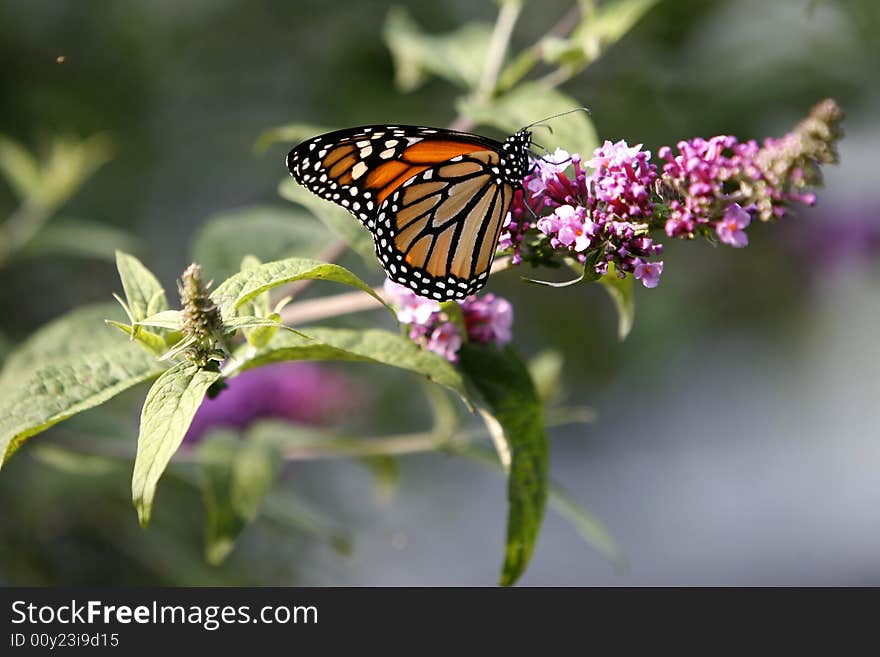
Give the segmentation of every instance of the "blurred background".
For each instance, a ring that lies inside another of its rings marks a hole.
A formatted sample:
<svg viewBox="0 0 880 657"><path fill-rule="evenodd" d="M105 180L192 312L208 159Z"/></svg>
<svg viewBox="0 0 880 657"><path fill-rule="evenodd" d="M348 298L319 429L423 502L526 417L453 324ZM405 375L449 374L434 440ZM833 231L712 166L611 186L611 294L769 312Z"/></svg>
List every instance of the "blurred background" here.
<svg viewBox="0 0 880 657"><path fill-rule="evenodd" d="M590 109L600 137L657 147L687 138L727 133L750 139L785 133L822 97L835 97L847 114L840 166L830 167L816 207L773 225L753 227L745 251L667 240L663 281L656 290L638 290L636 326L626 342L617 343L615 311L597 285L548 291L526 285L511 271L492 279L490 289L515 303L515 343L529 356L551 346L562 352L565 402L594 408L595 423L552 430L552 474L572 496L605 524L626 557L626 568L614 568L551 511L523 585L772 585L880 585L880 433L877 429L880 218L875 157L880 148L880 12L875 1L680 0L661 2L594 64L562 89ZM37 152L56 137L107 134L113 155L46 226L77 220L102 226L108 242L134 250L169 289L193 255L199 231L212 216L255 205L280 214L292 207L276 194L289 144L279 143L257 156L253 146L264 129L294 121L333 126L394 122L445 125L455 118L453 87L436 79L409 95L395 90L393 64L381 37L389 3L262 0L110 1L0 0L0 132ZM494 585L502 552L506 508L504 479L476 464L436 453L402 458L395 495L378 493L370 470L351 460L296 463L285 469L274 508L245 530L229 560L217 568L203 562L201 497L185 476L164 478L151 529L140 530L130 500L130 464L72 468L36 448L80 434L110 433L134 442L143 387L34 439L0 473L0 584ZM56 235L0 264L0 336L4 352L40 325L80 304L107 301L118 286L113 261L98 246L86 257L58 247ZM429 413L406 375L351 365L331 367L363 392L363 404L347 421L349 430L367 435L424 428ZM497 6L490 2L400 2L428 32L445 32L473 20L493 22ZM570 8L565 1L527 3L513 40L514 50L531 44ZM377 284L381 274L348 255L342 262ZM0 184L0 217L16 209L14 190ZM389 321L376 314L343 319L351 325Z"/></svg>

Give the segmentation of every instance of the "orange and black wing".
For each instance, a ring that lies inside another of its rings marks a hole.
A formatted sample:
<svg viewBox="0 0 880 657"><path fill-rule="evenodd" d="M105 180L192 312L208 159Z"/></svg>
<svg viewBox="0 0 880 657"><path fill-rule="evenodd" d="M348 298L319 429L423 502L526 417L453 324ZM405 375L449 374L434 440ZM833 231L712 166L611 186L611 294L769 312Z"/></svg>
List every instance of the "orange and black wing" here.
<svg viewBox="0 0 880 657"><path fill-rule="evenodd" d="M375 233L377 253L390 279L414 290L419 295L440 300L466 297L485 285L495 253L502 226L512 201L514 190L512 185L499 179L491 170L499 158L495 151L478 151L454 158L436 167L423 171L404 183L388 197L379 208Z"/></svg>
<svg viewBox="0 0 880 657"><path fill-rule="evenodd" d="M482 287L488 275L500 231L525 162L526 137L516 136L522 141L500 143L484 137L434 128L374 125L333 132L313 138L295 147L288 156L287 165L295 180L320 197L335 202L350 211L372 232L378 257L390 278L415 290L419 294L437 299L462 298Z"/></svg>

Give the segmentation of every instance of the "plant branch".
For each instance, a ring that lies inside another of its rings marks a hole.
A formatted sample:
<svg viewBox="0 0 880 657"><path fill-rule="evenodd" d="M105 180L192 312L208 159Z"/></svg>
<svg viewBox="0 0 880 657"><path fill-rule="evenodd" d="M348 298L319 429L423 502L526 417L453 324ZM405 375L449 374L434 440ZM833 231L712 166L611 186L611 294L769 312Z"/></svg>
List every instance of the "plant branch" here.
<svg viewBox="0 0 880 657"><path fill-rule="evenodd" d="M522 8L522 4L517 0L508 0L502 3L492 35L482 76L475 95L477 102L483 104L489 101L494 91L514 27Z"/></svg>
<svg viewBox="0 0 880 657"><path fill-rule="evenodd" d="M522 9L522 2L518 0L506 0L501 3L501 7L492 33L481 78L473 95L475 102L479 105L487 105L496 89L498 80L514 27ZM459 115L450 125L450 130L467 131L473 128L475 124L471 118Z"/></svg>
<svg viewBox="0 0 880 657"><path fill-rule="evenodd" d="M513 87L539 63L542 58L546 41L551 38L564 38L570 34L580 22L583 10L580 2L572 7L550 30L529 47L522 51L501 73L498 84L500 91L505 91Z"/></svg>
<svg viewBox="0 0 880 657"><path fill-rule="evenodd" d="M292 303L284 308L281 312L281 321L290 326L300 326L314 321L361 312L377 309L382 307L378 300L373 297L362 292L356 291L321 297ZM504 256L495 260L491 269L492 275L508 268L512 265L510 256ZM384 291L380 286L373 289L379 296L384 298Z"/></svg>
<svg viewBox="0 0 880 657"><path fill-rule="evenodd" d="M398 456L444 450L460 453L464 452L474 443L487 437L487 428L478 426L458 430L451 425L447 427L429 431L395 434L355 439L343 437L326 436L307 442L282 446L283 458L288 461L305 461L321 459L352 458L375 456ZM55 429L57 435L68 437L75 446L61 445L56 446L76 454L107 458L112 460L131 461L135 454L127 442L107 437L96 439L94 434L86 435L80 431L67 428ZM547 427L575 424L592 423L595 418L593 410L583 407L559 407L549 409L546 420ZM198 459L196 450L189 445L183 445L173 458L175 463L196 463Z"/></svg>
<svg viewBox="0 0 880 657"><path fill-rule="evenodd" d="M554 88L562 84L574 76L578 72L570 67L560 67L539 78L538 82L548 88Z"/></svg>
<svg viewBox="0 0 880 657"><path fill-rule="evenodd" d="M303 279L305 280L296 281L280 288L273 292L273 303L285 297L295 297L302 294L314 281L314 279ZM348 248L348 244L345 240L339 239L333 242L317 255L316 260L328 263L335 263L338 259L342 257Z"/></svg>
<svg viewBox="0 0 880 657"><path fill-rule="evenodd" d="M359 291L327 296L293 303L284 308L281 313L281 320L285 325L298 326L318 320L360 312L377 309L382 307L378 300L371 296ZM381 294L381 290L375 290Z"/></svg>

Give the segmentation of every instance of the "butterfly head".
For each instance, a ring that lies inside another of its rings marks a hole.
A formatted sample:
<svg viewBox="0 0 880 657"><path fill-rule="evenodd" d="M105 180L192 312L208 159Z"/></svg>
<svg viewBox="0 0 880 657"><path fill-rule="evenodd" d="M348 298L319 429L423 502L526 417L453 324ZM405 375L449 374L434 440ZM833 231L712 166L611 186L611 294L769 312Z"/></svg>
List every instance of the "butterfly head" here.
<svg viewBox="0 0 880 657"><path fill-rule="evenodd" d="M502 164L506 178L516 187L520 187L523 180L529 171L529 161L528 154L531 143L531 130L523 129L506 139L502 146Z"/></svg>

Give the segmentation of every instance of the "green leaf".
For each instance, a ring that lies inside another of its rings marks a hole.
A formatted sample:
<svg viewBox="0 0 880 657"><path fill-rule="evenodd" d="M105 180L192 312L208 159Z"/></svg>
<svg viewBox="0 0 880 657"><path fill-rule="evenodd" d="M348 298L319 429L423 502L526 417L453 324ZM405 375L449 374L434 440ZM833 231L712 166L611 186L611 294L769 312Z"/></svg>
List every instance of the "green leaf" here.
<svg viewBox="0 0 880 657"><path fill-rule="evenodd" d="M110 260L114 259L116 250L131 251L138 250L141 246L138 239L126 231L100 223L63 217L58 217L38 232L27 244L21 252L25 255L33 257L38 256L57 255Z"/></svg>
<svg viewBox="0 0 880 657"><path fill-rule="evenodd" d="M320 198L288 177L279 184L278 191L280 196L305 208L322 222L370 265L375 266L376 260L373 239L368 230L352 215L348 211L332 202Z"/></svg>
<svg viewBox="0 0 880 657"><path fill-rule="evenodd" d="M239 309L239 317L232 318L226 325L227 330L234 327L235 323L239 323L248 343L255 347L260 347L265 345L279 328L283 327L280 314L271 311L270 306L271 301L269 291L255 297L250 301L243 304ZM241 262L240 271L254 269L262 265L261 260L254 255L245 255ZM278 302L282 308L287 302L283 300Z"/></svg>
<svg viewBox="0 0 880 657"><path fill-rule="evenodd" d="M571 34L570 43L579 50L579 57L570 63L574 66L580 68L593 62L612 45L629 32L646 13L657 4L659 0L612 0L602 3L596 10L585 14L584 18Z"/></svg>
<svg viewBox="0 0 880 657"><path fill-rule="evenodd" d="M272 313L264 318L264 323L243 328L247 342L255 348L261 348L268 344L279 328L284 328L292 331L295 330L283 324L281 320L281 315L277 313Z"/></svg>
<svg viewBox="0 0 880 657"><path fill-rule="evenodd" d="M251 253L247 253L242 257L239 268L239 271L243 271L256 268L260 266L263 262L260 258L255 255Z"/></svg>
<svg viewBox="0 0 880 657"><path fill-rule="evenodd" d="M266 263L255 268L242 271L226 280L210 295L221 307L221 312L225 320L233 317L238 308L255 297L275 287L299 280L328 280L352 286L369 294L384 304L381 298L372 288L348 270L338 265L300 258L291 258L284 260Z"/></svg>
<svg viewBox="0 0 880 657"><path fill-rule="evenodd" d="M127 388L157 375L163 370L162 365L140 347L121 339L119 345L94 352L71 353L65 357L54 358L35 365L23 376L16 375L14 383L3 385L0 405L0 451L4 463L26 439L73 415L101 404Z"/></svg>
<svg viewBox="0 0 880 657"><path fill-rule="evenodd" d="M527 82L483 105L467 98L458 100L457 108L460 113L481 125L493 126L511 134L536 121L578 108L582 104L557 90L549 88L538 82ZM548 123L552 128L552 134L546 137L541 136L536 139L552 150L556 145L571 152L591 154L598 145L599 141L591 120L585 112L576 111L569 114L551 119Z"/></svg>
<svg viewBox="0 0 880 657"><path fill-rule="evenodd" d="M148 393L142 410L139 437L132 481L132 495L141 525L145 526L149 523L157 483L174 454L179 447L208 388L221 377L220 373L201 369L189 362L181 362L163 373L153 385Z"/></svg>
<svg viewBox="0 0 880 657"><path fill-rule="evenodd" d="M239 312L244 315L248 314L258 318L263 318L270 314L270 294L267 292L253 298L250 302L242 305ZM252 254L248 254L243 257L238 271L243 271L255 269L262 265L263 261Z"/></svg>
<svg viewBox="0 0 880 657"><path fill-rule="evenodd" d="M101 303L81 307L64 314L38 329L9 355L0 374L0 390L7 385L16 386L34 369L48 364L60 362L77 355L119 346L124 341L117 332L104 325L105 318L122 318L119 307L113 303ZM132 344L136 353L139 348Z"/></svg>
<svg viewBox="0 0 880 657"><path fill-rule="evenodd" d="M224 323L224 328L230 333L239 330L243 330L248 343L257 349L265 346L279 329L283 329L299 335L305 339L309 339L308 335L284 324L281 320L281 316L275 312L266 317L244 316L235 317Z"/></svg>
<svg viewBox="0 0 880 657"><path fill-rule="evenodd" d="M45 465L67 474L86 477L98 477L118 471L120 467L120 462L104 456L77 452L50 444L42 444L35 447L31 453L36 459Z"/></svg>
<svg viewBox="0 0 880 657"><path fill-rule="evenodd" d="M38 162L27 149L17 142L3 135L0 135L0 172L4 175L13 191L21 202L37 195L41 184L41 176Z"/></svg>
<svg viewBox="0 0 880 657"><path fill-rule="evenodd" d="M326 250L333 240L332 234L319 222L305 212L288 207L254 206L212 216L199 230L194 240L193 259L202 265L204 271L217 280L223 280L239 271L242 259L247 255L253 255L265 262L291 257L313 257Z"/></svg>
<svg viewBox="0 0 880 657"><path fill-rule="evenodd" d="M236 539L246 525L255 518L264 499L270 490L280 470L281 460L279 451L264 441L255 440L251 435L244 439L227 432L215 431L201 441L198 448L201 485L206 512L206 560L213 565L219 565L233 549Z"/></svg>
<svg viewBox="0 0 880 657"><path fill-rule="evenodd" d="M106 317L120 317L120 309L114 304L96 304L71 311L39 329L9 355L0 374L0 467L25 440L64 419L103 402L127 388L159 374L165 368L141 347L126 340L103 322Z"/></svg>
<svg viewBox="0 0 880 657"><path fill-rule="evenodd" d="M436 384L444 386L459 394L463 399L467 398L464 382L458 371L443 357L422 348L408 338L399 334L377 329L356 330L316 327L309 327L309 338L287 332L279 333L263 348L258 350L250 359L243 363L242 370L273 362L293 360L333 360L380 363L413 372Z"/></svg>
<svg viewBox="0 0 880 657"><path fill-rule="evenodd" d="M40 186L35 197L30 199L45 208L57 208L68 200L97 170L111 159L114 149L111 141L106 134L97 134L84 139L65 137L57 137L51 143L49 153L41 168L41 177Z"/></svg>
<svg viewBox="0 0 880 657"><path fill-rule="evenodd" d="M569 37L549 36L541 40L539 50L544 63L557 65L566 77L571 77L594 62L612 45L621 38L656 4L659 0L610 0L596 7L594 3L584 3L581 20ZM515 78L517 71L505 71L505 78Z"/></svg>
<svg viewBox="0 0 880 657"><path fill-rule="evenodd" d="M607 273L601 277L598 281L610 296L615 306L618 317L618 340L623 341L628 336L633 325L635 312L634 285L634 280L632 276L627 274L625 278L619 278L616 269L610 264Z"/></svg>
<svg viewBox="0 0 880 657"><path fill-rule="evenodd" d="M179 334L174 334L170 335L166 338L141 327L134 328L129 324L112 320L104 320L108 325L118 329L127 335L131 339L139 342L157 357L163 356L171 345L175 344L179 339Z"/></svg>
<svg viewBox="0 0 880 657"><path fill-rule="evenodd" d="M547 349L539 353L528 361L529 372L541 400L546 402L558 399L562 389L562 374L564 359L562 353L554 349Z"/></svg>
<svg viewBox="0 0 880 657"><path fill-rule="evenodd" d="M484 23L468 23L454 31L440 35L431 35L422 31L406 10L400 7L391 7L384 26L383 35L395 63L395 81L398 88L405 92L412 91L422 85L429 75L435 75L445 79L460 87L470 90L476 88L481 76L492 33L492 26Z"/></svg>
<svg viewBox="0 0 880 657"><path fill-rule="evenodd" d="M527 567L540 531L548 490L548 445L541 401L526 366L510 347L502 350L466 343L459 352L460 368L479 393L487 410L502 428L510 454L510 466L508 480L508 497L509 507L505 558L500 581L501 586L513 585Z"/></svg>
<svg viewBox="0 0 880 657"><path fill-rule="evenodd" d="M224 327L228 330L235 330L253 328L283 328L292 330L280 321L280 315L275 314L266 317L246 316L241 316L235 317L224 323Z"/></svg>
<svg viewBox="0 0 880 657"><path fill-rule="evenodd" d="M276 143L283 142L289 144L291 148L308 139L317 135L332 131L334 128L312 124L298 123L292 123L267 129L258 138L254 147L255 154L262 155L270 147Z"/></svg>
<svg viewBox="0 0 880 657"><path fill-rule="evenodd" d="M128 308L132 315L132 320L137 322L155 313L166 310L168 306L164 290L158 280L136 257L117 250L116 255L117 267L125 294Z"/></svg>
<svg viewBox="0 0 880 657"><path fill-rule="evenodd" d="M181 311L177 310L164 310L148 316L136 322L137 326L147 326L175 331L181 330L183 323L183 315Z"/></svg>

